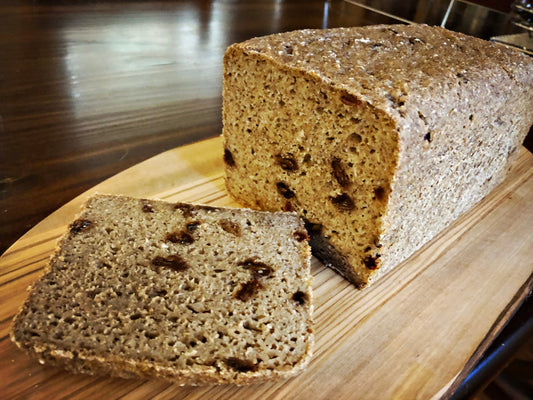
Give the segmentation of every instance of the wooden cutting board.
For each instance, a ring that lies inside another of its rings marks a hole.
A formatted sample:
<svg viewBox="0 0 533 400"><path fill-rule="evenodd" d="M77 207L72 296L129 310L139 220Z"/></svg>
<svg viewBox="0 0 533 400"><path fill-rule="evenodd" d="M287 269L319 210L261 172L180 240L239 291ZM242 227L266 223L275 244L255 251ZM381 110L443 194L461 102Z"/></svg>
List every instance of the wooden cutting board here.
<svg viewBox="0 0 533 400"><path fill-rule="evenodd" d="M114 398L139 399L154 398L325 399L351 399L424 398L439 397L447 392L457 376L474 361L503 326L531 286L533 265L533 155L523 148L506 181L441 235L372 287L359 291L338 275L313 259L316 346L313 359L306 371L291 380L239 388L231 385L191 388L160 381L129 380L70 374L54 367L44 366L29 358L10 342L8 332L12 317L24 301L27 286L37 279L51 254L57 239L78 211L84 200L95 191L226 206L239 206L227 196L224 188L221 139L217 137L166 152L133 167L106 181L62 207L28 232L0 258L0 398L57 398L65 396L76 398Z"/></svg>

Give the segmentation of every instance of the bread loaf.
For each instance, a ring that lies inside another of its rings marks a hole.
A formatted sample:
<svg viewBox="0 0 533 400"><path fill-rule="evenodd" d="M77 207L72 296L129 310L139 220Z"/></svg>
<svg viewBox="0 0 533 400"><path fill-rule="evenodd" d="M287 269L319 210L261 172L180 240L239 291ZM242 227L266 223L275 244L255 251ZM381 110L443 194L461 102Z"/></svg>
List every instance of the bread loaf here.
<svg viewBox="0 0 533 400"><path fill-rule="evenodd" d="M158 377L182 384L227 383L245 384L293 375L302 369L310 358L312 345L310 251L303 221L294 213L266 213L241 209L227 209L105 195L99 195L90 199L79 217L70 226L43 277L34 284L28 298L13 325L11 336L15 343L42 362L62 366L72 371L126 377Z"/></svg>
<svg viewBox="0 0 533 400"><path fill-rule="evenodd" d="M223 110L223 134L227 189L236 200L249 207L266 210L293 210L307 220L314 254L359 287L364 287L403 261L481 199L502 181L533 120L533 59L514 50L441 28L422 25L395 25L297 31L256 38L229 46L224 59Z"/></svg>

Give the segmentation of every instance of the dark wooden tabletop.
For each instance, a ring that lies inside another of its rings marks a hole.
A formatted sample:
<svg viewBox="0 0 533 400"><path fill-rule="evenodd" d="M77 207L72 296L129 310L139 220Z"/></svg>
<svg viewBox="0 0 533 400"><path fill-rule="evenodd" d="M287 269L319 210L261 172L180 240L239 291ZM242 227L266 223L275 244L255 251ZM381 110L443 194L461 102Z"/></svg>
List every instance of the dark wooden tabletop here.
<svg viewBox="0 0 533 400"><path fill-rule="evenodd" d="M201 0L157 2L151 1L3 1L0 10L0 255L29 229L56 209L96 184L132 165L171 148L221 134L221 116L222 57L228 44L256 36L295 29L394 23L407 20L414 16L427 23L437 23L446 10L447 1L436 2L440 6L421 16L406 6L397 18L379 13L346 1L215 1ZM472 34L488 35L486 29Z"/></svg>

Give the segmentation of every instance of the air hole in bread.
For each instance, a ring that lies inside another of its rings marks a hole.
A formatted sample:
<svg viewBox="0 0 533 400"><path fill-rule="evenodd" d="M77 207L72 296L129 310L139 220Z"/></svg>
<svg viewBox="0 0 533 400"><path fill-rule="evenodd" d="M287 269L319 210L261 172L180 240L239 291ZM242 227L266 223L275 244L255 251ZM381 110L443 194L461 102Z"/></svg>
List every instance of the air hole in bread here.
<svg viewBox="0 0 533 400"><path fill-rule="evenodd" d="M236 164L232 154L230 150L228 149L224 149L224 154L223 159L227 166L228 165L230 167L234 167Z"/></svg>
<svg viewBox="0 0 533 400"><path fill-rule="evenodd" d="M185 245L188 245L194 243L195 239L194 238L190 233L183 231L179 232L175 232L169 233L165 236L165 241L169 241L173 243Z"/></svg>
<svg viewBox="0 0 533 400"><path fill-rule="evenodd" d="M278 182L276 185L278 191L281 195L287 199L293 198L295 197L295 193L290 189L286 183L282 182Z"/></svg>
<svg viewBox="0 0 533 400"><path fill-rule="evenodd" d="M146 338L150 339L154 339L158 337L160 335L157 332L153 331L146 331L145 334Z"/></svg>
<svg viewBox="0 0 533 400"><path fill-rule="evenodd" d="M146 213L153 213L154 211L153 206L149 203L147 203L142 206L142 211Z"/></svg>
<svg viewBox="0 0 533 400"><path fill-rule="evenodd" d="M235 236L241 236L241 227L237 222L229 220L230 219L224 219L219 222L219 223L222 229L227 232L234 235Z"/></svg>
<svg viewBox="0 0 533 400"><path fill-rule="evenodd" d="M373 270L379 268L379 260L380 254L376 254L375 256L369 256L363 260L364 264L368 269Z"/></svg>
<svg viewBox="0 0 533 400"><path fill-rule="evenodd" d="M297 231L293 233L293 235L296 241L301 242L309 240L309 236L308 236L307 232L301 231Z"/></svg>
<svg viewBox="0 0 533 400"><path fill-rule="evenodd" d="M69 228L71 233L75 234L86 231L92 227L93 223L92 221L85 219L78 219L71 223Z"/></svg>
<svg viewBox="0 0 533 400"><path fill-rule="evenodd" d="M292 154L290 153L286 153L288 154L279 154L275 156L275 162L285 171L290 172L297 171L298 169L298 164L296 160Z"/></svg>
<svg viewBox="0 0 533 400"><path fill-rule="evenodd" d="M253 278L252 279L241 285L240 289L235 293L235 298L236 298L242 301L248 301L257 294L259 290L263 288L263 284L257 279Z"/></svg>
<svg viewBox="0 0 533 400"><path fill-rule="evenodd" d="M199 227L201 224L201 223L197 221L193 221L186 224L186 229L191 232L196 231Z"/></svg>
<svg viewBox="0 0 533 400"><path fill-rule="evenodd" d="M343 93L345 94L341 95L340 99L343 104L350 106L356 106L361 104L362 103L358 98L353 95L348 93Z"/></svg>
<svg viewBox="0 0 533 400"><path fill-rule="evenodd" d="M298 291L294 293L292 297L292 300L296 302L300 305L303 305L309 301L309 297L307 293L300 291Z"/></svg>
<svg viewBox="0 0 533 400"><path fill-rule="evenodd" d="M225 364L230 368L238 372L253 372L257 370L258 366L251 361L243 359L240 359L236 357L229 357L229 358L225 360Z"/></svg>
<svg viewBox="0 0 533 400"><path fill-rule="evenodd" d="M169 255L171 256L164 257L160 256L156 256L152 261L153 266L158 266L167 267L173 270L178 272L183 271L189 268L189 266L185 260L181 256L177 255Z"/></svg>

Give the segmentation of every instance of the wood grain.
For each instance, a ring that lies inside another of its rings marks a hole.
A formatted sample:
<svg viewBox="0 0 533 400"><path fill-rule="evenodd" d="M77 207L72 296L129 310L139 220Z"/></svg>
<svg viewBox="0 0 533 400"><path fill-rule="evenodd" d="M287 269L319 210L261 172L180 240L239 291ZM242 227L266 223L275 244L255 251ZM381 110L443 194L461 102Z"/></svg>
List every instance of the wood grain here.
<svg viewBox="0 0 533 400"><path fill-rule="evenodd" d="M506 181L441 235L372 287L360 292L342 278L313 259L316 348L310 367L300 375L290 380L239 388L234 386L181 387L167 382L127 380L69 374L55 368L43 367L17 349L7 336L11 318L24 300L26 287L38 277L55 245L55 241L75 215L83 201L95 191L225 206L239 206L227 196L224 188L221 143L218 137L165 152L125 171L98 185L58 210L27 233L0 258L0 342L1 376L0 391L4 398L45 398L67 396L74 398L99 398L104 392L107 398L143 399L148 398L204 398L349 399L426 398L437 397L445 392L480 348L497 334L504 320L523 298L531 286L533 267L533 203L533 155L523 148Z"/></svg>

